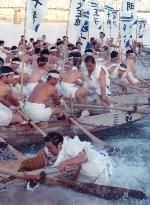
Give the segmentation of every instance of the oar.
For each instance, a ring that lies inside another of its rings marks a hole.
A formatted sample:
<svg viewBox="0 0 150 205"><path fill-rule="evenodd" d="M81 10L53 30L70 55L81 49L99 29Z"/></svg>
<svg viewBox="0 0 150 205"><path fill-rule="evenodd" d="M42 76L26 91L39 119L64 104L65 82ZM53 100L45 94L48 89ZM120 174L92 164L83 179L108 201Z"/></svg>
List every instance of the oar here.
<svg viewBox="0 0 150 205"><path fill-rule="evenodd" d="M106 144L105 142L96 137L81 125L75 120L67 114L64 112L65 116L74 124L84 132L92 141L101 146L102 149L106 149L109 153L113 153L121 151L120 150L119 148ZM68 106L67 105L63 99L60 101L63 103L67 110L69 110Z"/></svg>
<svg viewBox="0 0 150 205"><path fill-rule="evenodd" d="M115 200L119 199L123 197L126 198L130 198L130 197L142 200L147 198L145 193L141 191L137 190L130 189L118 187L103 185L93 184L91 183L81 182L69 180L60 179L52 178L48 176L46 176L45 172L41 172L40 175L36 175L24 174L25 173L11 171L0 169L0 173L9 175L13 176L17 178L33 181L38 181L43 183L47 185L52 185L63 186L67 188L71 189L77 192L78 192L95 196L101 198L109 200L111 200L115 199Z"/></svg>
<svg viewBox="0 0 150 205"><path fill-rule="evenodd" d="M136 86L130 85L125 83L119 82L116 81L111 79L111 82L117 85L125 86L131 88L131 89L135 89L135 90L143 92L150 93L150 90L149 90L145 88L140 88Z"/></svg>
<svg viewBox="0 0 150 205"><path fill-rule="evenodd" d="M132 107L126 108L128 107L106 107L98 105L94 105L90 104L92 105L78 104L74 104L72 105L80 109L85 109L83 108L90 109L99 111L104 110L116 110L126 112L131 112L143 114L148 114L147 110L138 110L136 105L134 105L132 109Z"/></svg>
<svg viewBox="0 0 150 205"><path fill-rule="evenodd" d="M19 159L23 157L24 155L13 147L9 144L8 144L8 148L12 154L14 154L16 157L17 158ZM0 141L3 142L7 143L2 137L0 137Z"/></svg>
<svg viewBox="0 0 150 205"><path fill-rule="evenodd" d="M46 133L41 129L31 120L24 114L21 110L17 109L18 113L27 121L30 122L28 123L32 125L31 126L37 130L43 137L46 137Z"/></svg>

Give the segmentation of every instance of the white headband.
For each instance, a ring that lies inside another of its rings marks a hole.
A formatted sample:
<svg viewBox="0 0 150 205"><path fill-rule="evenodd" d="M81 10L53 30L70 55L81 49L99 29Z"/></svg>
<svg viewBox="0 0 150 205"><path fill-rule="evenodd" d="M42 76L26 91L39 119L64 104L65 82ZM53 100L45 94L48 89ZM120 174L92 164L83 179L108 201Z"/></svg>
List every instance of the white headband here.
<svg viewBox="0 0 150 205"><path fill-rule="evenodd" d="M47 78L50 76L54 78L58 78L59 80L60 76L58 73L49 73L47 76Z"/></svg>
<svg viewBox="0 0 150 205"><path fill-rule="evenodd" d="M22 63L18 61L13 61L10 63L13 63L19 65Z"/></svg>
<svg viewBox="0 0 150 205"><path fill-rule="evenodd" d="M54 49L50 49L50 52L57 51L57 49L55 47Z"/></svg>
<svg viewBox="0 0 150 205"><path fill-rule="evenodd" d="M7 73L1 73L0 76L4 76L14 74L14 72L11 72Z"/></svg>

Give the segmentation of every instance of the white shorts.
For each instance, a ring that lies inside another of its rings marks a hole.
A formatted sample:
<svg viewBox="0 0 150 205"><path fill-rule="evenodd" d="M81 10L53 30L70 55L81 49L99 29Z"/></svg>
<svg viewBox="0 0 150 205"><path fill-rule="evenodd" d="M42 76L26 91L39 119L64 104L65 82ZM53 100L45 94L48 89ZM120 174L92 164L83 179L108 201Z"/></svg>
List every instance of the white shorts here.
<svg viewBox="0 0 150 205"><path fill-rule="evenodd" d="M46 108L45 104L31 103L27 101L25 104L24 109L25 114L33 121L37 122L48 121L50 118L52 113L52 109L48 107Z"/></svg>
<svg viewBox="0 0 150 205"><path fill-rule="evenodd" d="M61 85L62 91L63 96L69 98L75 98L75 95L76 91L80 88L76 85L71 83L68 83L61 81Z"/></svg>
<svg viewBox="0 0 150 205"><path fill-rule="evenodd" d="M9 125L12 120L12 111L7 107L1 103L0 104L0 126L5 126Z"/></svg>

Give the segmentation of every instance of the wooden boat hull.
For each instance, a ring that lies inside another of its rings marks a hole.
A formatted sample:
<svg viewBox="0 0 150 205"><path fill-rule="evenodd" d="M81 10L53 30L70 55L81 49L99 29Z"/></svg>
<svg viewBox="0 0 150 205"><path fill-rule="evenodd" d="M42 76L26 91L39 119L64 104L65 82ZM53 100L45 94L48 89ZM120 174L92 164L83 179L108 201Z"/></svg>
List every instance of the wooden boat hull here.
<svg viewBox="0 0 150 205"><path fill-rule="evenodd" d="M102 111L103 113L98 114L87 117L81 118L76 119L82 126L92 132L106 129L132 122L139 120L145 117L147 115L146 114L127 112L118 111L114 111L110 112ZM13 124L6 127L0 127L0 129L1 137L7 141L8 143L13 145L30 144L41 142L43 142L43 137L39 134L37 130L36 130L30 125L18 125L20 124L14 125ZM36 124L46 133L53 131L59 132L64 135L73 136L77 134L83 134L81 130L70 122L69 120L56 120L56 119L48 122L38 123ZM147 108L147 105L142 107Z"/></svg>
<svg viewBox="0 0 150 205"><path fill-rule="evenodd" d="M78 174L78 167L74 167L68 168L67 172L63 173L60 173L56 167L54 167L48 166L48 167L28 172L26 172L26 174L30 174L37 175L42 171L43 171L50 177L59 179L74 180L77 178ZM24 189L24 180L20 179L13 178L13 179L8 176L9 175L0 174L0 193L8 191L8 189L10 190L15 188L16 190L18 186L23 189ZM22 160L9 160L11 161L0 162L0 169L3 170L17 171L19 169L20 163L21 165Z"/></svg>

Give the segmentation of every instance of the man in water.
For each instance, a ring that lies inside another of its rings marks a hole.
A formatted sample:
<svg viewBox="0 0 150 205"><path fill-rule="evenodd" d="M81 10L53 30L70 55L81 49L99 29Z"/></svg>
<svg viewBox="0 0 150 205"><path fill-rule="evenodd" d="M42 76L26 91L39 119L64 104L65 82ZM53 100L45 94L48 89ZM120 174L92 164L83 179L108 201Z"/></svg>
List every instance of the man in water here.
<svg viewBox="0 0 150 205"><path fill-rule="evenodd" d="M106 184L108 181L112 173L113 169L112 163L111 162L106 152L99 152L94 149L90 142L86 142L86 141L81 142L78 137L79 136L75 136L73 139L68 137L64 137L60 134L56 132L50 132L45 138L45 145L44 149L40 150L38 154L42 156L45 160L47 165L52 163L52 162L51 158L49 161L49 157L52 154L57 157L57 158L53 164L53 167L58 166L60 172L62 172L66 171L67 167L71 166L76 165L81 167L79 176L79 180L84 181L86 181L97 184Z"/></svg>

